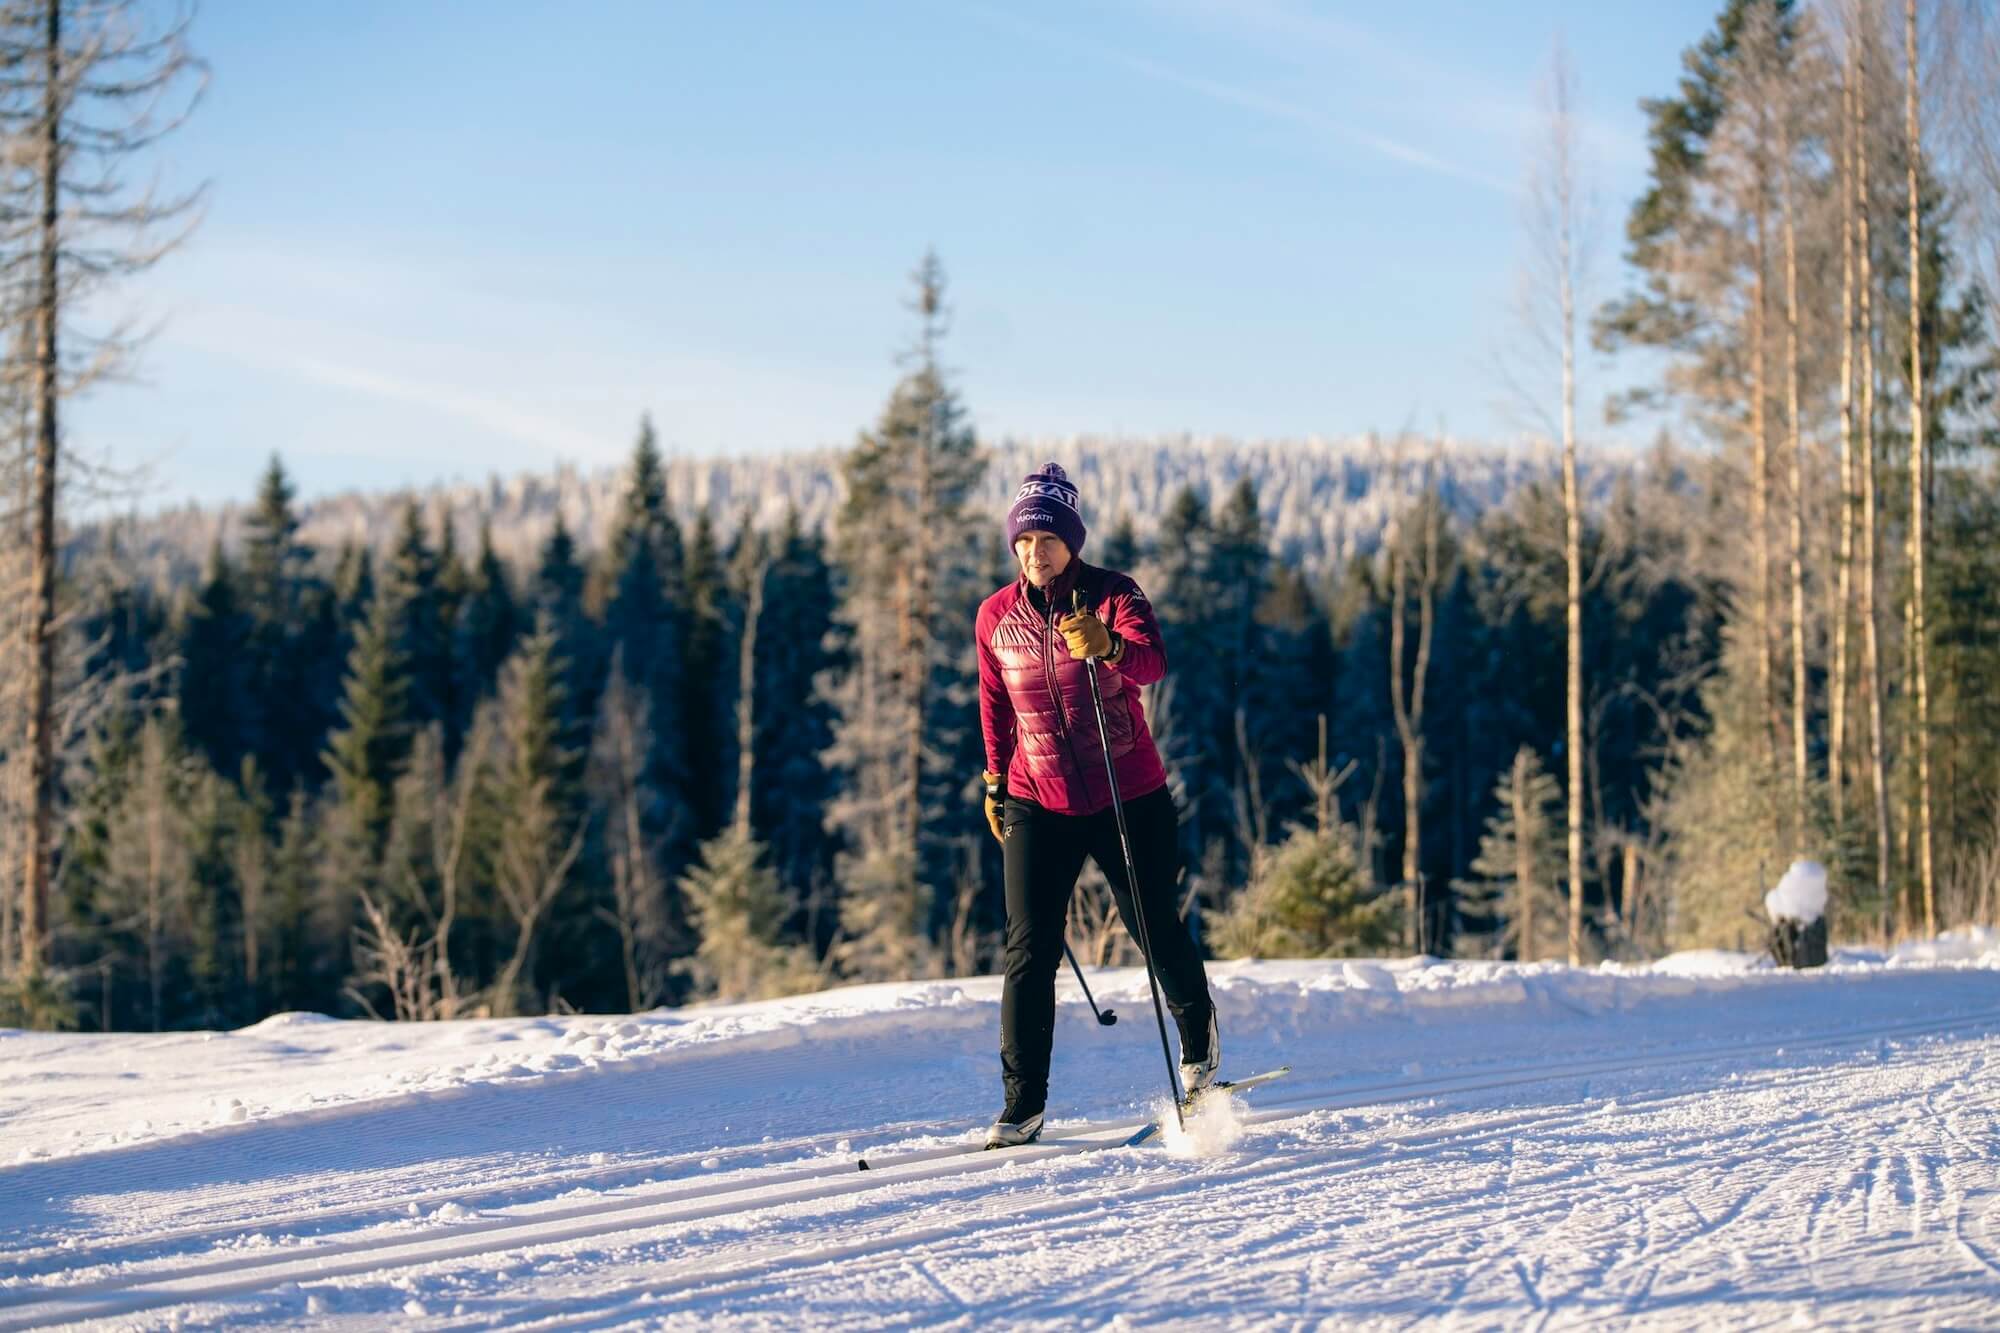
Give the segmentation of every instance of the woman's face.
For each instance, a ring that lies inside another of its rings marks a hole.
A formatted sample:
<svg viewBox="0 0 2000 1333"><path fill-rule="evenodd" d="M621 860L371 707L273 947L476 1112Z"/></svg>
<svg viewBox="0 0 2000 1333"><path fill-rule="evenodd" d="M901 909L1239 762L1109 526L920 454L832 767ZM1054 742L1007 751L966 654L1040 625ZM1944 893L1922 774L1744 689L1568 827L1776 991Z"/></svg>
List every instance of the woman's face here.
<svg viewBox="0 0 2000 1333"><path fill-rule="evenodd" d="M1071 560L1071 554L1063 540L1051 532L1031 530L1022 533L1016 540L1014 549L1024 577L1035 587L1043 589L1061 575Z"/></svg>

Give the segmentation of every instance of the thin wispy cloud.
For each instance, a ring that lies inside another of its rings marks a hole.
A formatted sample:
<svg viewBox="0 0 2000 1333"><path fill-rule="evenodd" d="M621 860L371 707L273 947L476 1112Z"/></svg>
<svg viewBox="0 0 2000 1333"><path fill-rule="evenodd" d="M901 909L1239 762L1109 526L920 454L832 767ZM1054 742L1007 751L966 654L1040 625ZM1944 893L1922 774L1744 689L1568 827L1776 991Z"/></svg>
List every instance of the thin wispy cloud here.
<svg viewBox="0 0 2000 1333"><path fill-rule="evenodd" d="M1424 150L1385 135L1362 130L1307 107L1213 79L1187 74L1144 57L1118 52L1104 52L1106 58L1155 79L1191 90L1211 99L1280 120L1287 121L1413 167L1479 185L1503 193L1514 193L1515 186L1451 162Z"/></svg>
<svg viewBox="0 0 2000 1333"><path fill-rule="evenodd" d="M1227 34L1269 58L1299 68L1322 68L1332 64L1388 73L1448 123L1463 131L1521 140L1541 133L1544 116L1533 95L1540 68L1525 72L1521 82L1496 82L1487 71L1452 67L1353 22L1304 7L1293 0L1138 0L1142 7L1171 20L1198 23ZM1648 161L1644 144L1625 127L1579 107L1571 112L1594 159L1625 173L1643 171ZM1386 139L1380 150L1390 154L1401 145Z"/></svg>
<svg viewBox="0 0 2000 1333"><path fill-rule="evenodd" d="M1515 185L1449 161L1423 149L1378 132L1364 129L1311 107L1206 76L1193 74L1150 58L1104 46L980 5L969 5L966 10L987 22L1067 53L1085 55L1234 108L1298 126L1316 134L1428 172L1475 184L1504 194L1516 193Z"/></svg>
<svg viewBox="0 0 2000 1333"><path fill-rule="evenodd" d="M302 378L323 385L362 393L385 400L424 409L567 458L594 456L604 450L605 441L598 436L534 414L505 399L477 391L411 379L374 370L310 357L288 358L287 367Z"/></svg>

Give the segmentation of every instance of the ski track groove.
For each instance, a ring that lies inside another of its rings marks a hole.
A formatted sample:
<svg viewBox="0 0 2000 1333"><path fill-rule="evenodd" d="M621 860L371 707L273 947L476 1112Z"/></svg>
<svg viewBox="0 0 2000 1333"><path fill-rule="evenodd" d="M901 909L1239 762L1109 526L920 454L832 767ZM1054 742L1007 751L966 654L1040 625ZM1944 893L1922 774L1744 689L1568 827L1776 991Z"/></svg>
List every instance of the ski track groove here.
<svg viewBox="0 0 2000 1333"><path fill-rule="evenodd" d="M870 1174L861 1188L812 1188L735 1207L695 1208L670 1217L650 1217L608 1226L577 1227L522 1236L509 1245L437 1245L436 1240L452 1240L452 1233L427 1237L397 1236L372 1247L376 1263L325 1263L328 1252L292 1251L224 1269L246 1275L262 1268L281 1271L202 1287L182 1288L175 1284L193 1274L184 1267L167 1274L142 1274L83 1287L7 1291L65 1304L73 1297L84 1296L88 1304L65 1312L67 1318L102 1318L258 1291L290 1281L311 1281L421 1265L677 1223L713 1221L743 1213L844 1196L905 1183L965 1180L965 1171L904 1175L885 1170ZM1324 1173L1328 1158L1351 1169L1367 1164L1366 1155L1344 1146L1278 1160L1299 1163L1292 1171L1269 1171L1267 1160L1226 1173L1200 1172L1188 1177L1175 1176L1135 1192L1145 1198L1161 1189L1188 1188L1261 1175L1274 1180L1288 1179L1297 1172ZM1539 1125L1583 1119L1595 1111L1567 1108L1546 1114L1500 1116L1496 1123L1471 1129L1450 1126L1387 1137L1365 1147L1383 1149L1373 1156L1392 1155L1397 1149L1422 1143L1506 1133L1532 1122ZM977 1157L970 1160L995 1171L1049 1159L1058 1153L1030 1159L1017 1153L997 1159ZM6 1316L8 1304L32 1312L34 1305L10 1300L0 1307L0 1331L35 1326L35 1317ZM932 1237L933 1227L889 1239L894 1248ZM424 1246L422 1252L397 1259L381 1251ZM281 1270L316 1264L311 1270L291 1275ZM796 1252L787 1249L774 1262L796 1259ZM842 1254L858 1257L867 1251L849 1247ZM693 1266L708 1271L709 1261L693 1261ZM842 1178L851 1181L860 1174L849 1172ZM1120 1200L1133 1190L1107 1197Z"/></svg>
<svg viewBox="0 0 2000 1333"><path fill-rule="evenodd" d="M241 1197L212 1200L209 1207L231 1207L236 1215L232 1222L197 1224L91 1246L46 1246L0 1255L14 1261L14 1276L26 1275L22 1266L36 1259L54 1259L68 1267L99 1253L124 1253L194 1240L244 1236L294 1225L321 1230L326 1222L366 1217L416 1206L520 1196L523 1191L629 1178L710 1159L771 1155L791 1148L830 1147L841 1140L880 1140L900 1130L876 1123L872 1128L829 1132L711 1149L705 1147L583 1168L479 1179L468 1185L461 1172L473 1164L454 1160L450 1183L391 1195L367 1194L371 1173L362 1172L336 1188L316 1196L311 1209L246 1217ZM1478 1072L1350 1085L1339 1079L1293 1080L1280 1092L1259 1094L1259 1103L1275 1108L1312 1105L1333 1089L1359 1106L1383 1100L1409 1100L1422 1089L1455 1092L1520 1085L1519 1077ZM1636 1056L1611 1061L1573 1057L1536 1066L1536 1082L1569 1070L1632 1068L1634 1062L1667 1064L1705 1061L1733 1053L1767 1051L1774 1042L1825 1039L1826 1034L1792 1030L1754 1040L1663 1042L1642 1046ZM259 1120L251 1127L284 1131L382 1107L380 1100L298 1110ZM549 1084L585 1076L589 1071L568 1070L520 1087L506 1084L418 1092L414 1102L424 1104L504 1090L528 1097L547 1090ZM1871 1026L1865 1039L2000 1017L2000 1011L1971 1011ZM675 1075L696 1092L722 1085L727 1081L698 1050ZM264 1180L287 1181L269 1166L313 1165L310 1148L259 1149ZM1136 1123L1130 1118L1087 1120L1058 1127L1066 1136ZM598 1072L636 1074L670 1058L664 1054L605 1066ZM165 1167L118 1178L121 1190L144 1189L149 1176L166 1175ZM962 1122L937 1119L902 1122L915 1130L962 1129ZM791 1056L784 1048L752 1053L750 1070ZM534 1121L534 1116L508 1110L503 1100L500 1122ZM643 1087L612 1101L648 1101ZM538 1128L533 1135L536 1147L546 1154L546 1132ZM7 1168L0 1165L0 1203L4 1203ZM88 1167L90 1155L61 1160ZM189 1132L172 1138L197 1140L202 1136ZM690 1179L724 1180L698 1172Z"/></svg>
<svg viewBox="0 0 2000 1333"><path fill-rule="evenodd" d="M1748 1211L1748 1206L1753 1201L1747 1195L1738 1199L1738 1207L1727 1217L1718 1220L1714 1225L1718 1230L1723 1225L1728 1225L1728 1221L1733 1221ZM1391 1255L1402 1255L1404 1248L1393 1245L1385 1252ZM1770 1183L1761 1183L1755 1193L1766 1193L1770 1187ZM698 1297L701 1292L690 1289L687 1294L691 1297ZM1652 1277L1648 1277L1648 1284L1645 1289L1649 1289L1652 1282ZM1561 1205L1550 1205L1550 1209L1560 1209ZM1564 1117L1564 1119L1582 1119L1582 1117ZM1700 1095L1700 1091L1695 1091L1689 1095ZM736 1291L733 1286L727 1291ZM710 1295L714 1295L714 1291L710 1291ZM658 1291L653 1294L658 1296Z"/></svg>
<svg viewBox="0 0 2000 1333"><path fill-rule="evenodd" d="M614 1324L639 1311L631 1304L606 1309L600 1302L628 1297L650 1316L666 1312L660 1298L672 1295L681 1307L723 1296L741 1296L767 1290L777 1294L793 1288L800 1278L830 1262L840 1262L843 1277L878 1267L860 1262L873 1250L887 1252L879 1266L893 1266L905 1246L916 1244L936 1226L914 1230L894 1231L868 1242L842 1247L836 1255L817 1250L802 1253L794 1246L719 1275L712 1270L699 1278L660 1278L624 1293L600 1294L597 1308L547 1326L573 1327ZM1049 1206L1078 1213L1077 1226L1088 1227L1094 1219L1136 1195L1154 1193L1159 1187L1149 1186L1066 1205ZM1049 1209L1031 1203L1018 1210L1032 1214L1028 1219L1007 1224L1007 1230L1034 1223L1045 1248L1058 1239L1049 1223ZM977 1218L945 1227L961 1246L972 1242L973 1234L990 1239L999 1227L984 1225ZM1373 1256L1380 1262L1404 1262L1423 1245L1421 1240L1399 1244L1393 1241ZM1166 1181L1167 1192L1215 1183L1218 1177L1212 1174L1202 1181ZM1248 1175L1265 1175L1261 1183L1266 1189L1292 1175L1251 1170ZM1560 1211L1565 1205L1557 1200L1535 1211ZM752 1274L775 1267L781 1275L763 1278ZM1324 1175L1314 1160L1298 1169ZM1313 1153L1299 1156L1318 1158L1340 1154ZM1272 1206L1284 1207L1282 1196Z"/></svg>
<svg viewBox="0 0 2000 1333"><path fill-rule="evenodd" d="M1310 1094L1295 1093L1283 1098L1260 1096L1257 1104L1271 1106L1250 1115L1250 1123L1317 1110L1352 1109L1434 1096L1459 1095L1523 1086L1567 1076L1580 1067L1603 1071L1611 1062L1562 1060L1500 1079L1484 1074L1451 1079L1427 1078L1411 1084L1372 1084L1344 1090L1341 1101L1330 1107L1307 1105L1302 1111L1295 1105ZM651 1196L658 1202L670 1202L691 1194L736 1193L817 1178L853 1178L853 1159L842 1157L824 1163L788 1168L747 1178L700 1173L657 1183L665 1187L685 1183L691 1187ZM179 1231L88 1247L52 1247L15 1259L58 1257L70 1268L86 1267L92 1259L105 1259L114 1254L127 1255L179 1242L187 1233ZM1046 1143L1063 1143L1098 1132L1129 1133L1136 1123L1127 1118L1084 1122L1063 1127L1061 1136ZM335 1212L304 1216L315 1224L332 1216L382 1216L383 1223L407 1220L393 1215L395 1204L409 1205L406 1195L389 1201L359 1206L345 1213ZM488 1189L426 1192L424 1199L465 1204L469 1201L520 1193L501 1182ZM230 1227L194 1228L196 1238L246 1238L277 1228L269 1218ZM649 1164L631 1163L619 1167L557 1176L555 1183L572 1183L580 1177L628 1176L645 1172ZM1672 1064L1696 1062L1710 1054L1706 1049L1662 1052L1663 1059ZM956 1146L919 1150L923 1156L948 1161L960 1151ZM1660 1067L1654 1059L1618 1061L1620 1069ZM465 1223L468 1230L500 1230L501 1222ZM802 1142L828 1142L850 1135L799 1136ZM400 1234L373 1242L384 1246L405 1243L409 1236ZM698 1150L672 1159L685 1162L703 1156ZM1732 1042L1720 1048L1728 1054L1741 1044ZM607 1210L634 1206L603 1204ZM15 1276L28 1276L21 1267L14 1268ZM1910 1025L1900 1022L1892 1026L1900 1030ZM1372 1096L1379 1091L1392 1094L1385 1097Z"/></svg>

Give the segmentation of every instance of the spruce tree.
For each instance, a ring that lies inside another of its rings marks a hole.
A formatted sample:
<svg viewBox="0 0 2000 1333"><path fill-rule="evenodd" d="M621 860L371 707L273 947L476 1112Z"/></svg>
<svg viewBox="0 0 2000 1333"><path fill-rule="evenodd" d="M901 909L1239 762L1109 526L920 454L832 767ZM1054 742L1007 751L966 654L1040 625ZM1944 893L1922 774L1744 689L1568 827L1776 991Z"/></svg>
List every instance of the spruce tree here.
<svg viewBox="0 0 2000 1333"><path fill-rule="evenodd" d="M294 509L295 489L278 455L273 454L260 480L257 496L243 523L242 564L246 601L260 620L282 626L291 623L295 610L293 602L298 586L305 576L310 554L297 540L298 520Z"/></svg>
<svg viewBox="0 0 2000 1333"><path fill-rule="evenodd" d="M651 739L644 756L643 784L653 797L647 804L640 843L656 858L649 871L650 882L665 886L664 920L677 926L683 915L671 888L696 839L696 812L690 800L690 682L714 686L689 673L687 585L682 535L669 503L664 468L650 419L645 419L633 451L619 513L601 568L608 588L603 614L602 651L618 660L625 683L644 701ZM661 938L679 934L671 928Z"/></svg>
<svg viewBox="0 0 2000 1333"><path fill-rule="evenodd" d="M693 979L694 998L735 1001L769 998L812 990L819 982L819 973L808 947L783 941L783 927L792 907L775 874L763 859L761 846L741 825L733 824L701 846L698 859L680 878L679 889L701 943L694 955L677 966ZM883 967L913 966L913 959L898 964L882 961Z"/></svg>
<svg viewBox="0 0 2000 1333"><path fill-rule="evenodd" d="M184 735L219 770L233 772L245 754L250 752L260 704L264 703L249 655L251 625L240 605L237 573L218 544L212 547L200 587L186 603L176 631L180 661L176 691Z"/></svg>
<svg viewBox="0 0 2000 1333"><path fill-rule="evenodd" d="M774 558L766 574L759 624L759 649L754 658L756 698L752 807L753 830L768 846L771 865L789 892L816 907L830 878L838 835L822 823L822 814L833 794L835 774L821 760L833 737L833 709L815 684L834 664L827 645L834 611L833 575L820 535L805 531L794 508L776 536ZM831 912L821 920L809 905L809 943L821 949L829 942L833 921Z"/></svg>
<svg viewBox="0 0 2000 1333"><path fill-rule="evenodd" d="M943 268L931 253L914 275L919 329L910 372L896 385L874 430L864 433L840 463L847 494L835 520L833 549L843 581L837 613L843 660L825 682L838 718L827 760L842 775L839 793L826 810L828 826L844 839L841 912L844 964L855 977L895 977L927 972L935 965L931 937L933 907L953 873L951 829L962 827L964 774L953 769L969 722L973 662L965 628L977 603L963 505L986 465L964 410L937 357L945 318Z"/></svg>
<svg viewBox="0 0 2000 1333"><path fill-rule="evenodd" d="M277 829L268 887L271 957L261 970L273 1010L305 1009L317 999L311 985L313 973L314 875L316 833L311 808L302 787L294 789Z"/></svg>
<svg viewBox="0 0 2000 1333"><path fill-rule="evenodd" d="M682 673L683 750L690 780L684 786L692 818L693 838L707 841L724 823L729 784L721 771L729 746L734 661L729 657L729 591L709 509L699 511L687 548L684 575L686 629Z"/></svg>
<svg viewBox="0 0 2000 1333"><path fill-rule="evenodd" d="M393 605L395 650L407 675L406 714L413 728L445 720L450 709L450 646L441 603L439 559L429 543L423 511L414 498L403 504L396 540L381 575L382 592Z"/></svg>
<svg viewBox="0 0 2000 1333"><path fill-rule="evenodd" d="M337 800L349 812L349 831L362 837L367 848L378 854L387 829L392 785L406 758L410 742L407 666L399 645L399 605L386 587L375 595L349 655L339 711L343 723L331 736L323 758L335 784Z"/></svg>
<svg viewBox="0 0 2000 1333"><path fill-rule="evenodd" d="M1101 567L1129 574L1133 573L1142 555L1134 520L1129 512L1121 510L1116 520L1107 533L1092 543L1091 561Z"/></svg>
<svg viewBox="0 0 2000 1333"><path fill-rule="evenodd" d="M229 841L230 870L240 909L240 965L247 1009L260 1017L265 1010L271 929L274 917L272 894L275 851L270 834L273 812L265 778L254 757L246 757L240 770Z"/></svg>
<svg viewBox="0 0 2000 1333"><path fill-rule="evenodd" d="M1234 836L1233 758L1235 754L1233 704L1235 674L1242 664L1228 658L1223 617L1224 595L1214 582L1216 533L1205 498L1190 485L1178 490L1160 521L1157 541L1158 587L1148 590L1166 642L1170 675L1154 692L1152 720L1182 808L1183 855L1189 866L1201 866L1212 847L1218 852Z"/></svg>
<svg viewBox="0 0 2000 1333"><path fill-rule="evenodd" d="M244 522L241 577L243 607L249 621L249 633L237 650L246 656L251 685L242 706L254 726L249 732L250 749L265 775L278 790L286 790L301 777L313 778L308 760L331 722L331 707L338 682L334 641L337 631L331 593L311 572L309 551L299 542L294 487L279 458L274 454L261 478L256 498ZM231 772L223 757L210 753L219 772Z"/></svg>
<svg viewBox="0 0 2000 1333"><path fill-rule="evenodd" d="M252 1010L243 972L243 915L233 847L238 805L233 787L197 759L189 764L181 835L186 845L186 884L181 893L186 920L187 990L176 1025L228 1029L247 1021Z"/></svg>
<svg viewBox="0 0 2000 1333"><path fill-rule="evenodd" d="M525 1013L541 993L534 968L539 937L559 899L574 885L576 865L583 846L587 820L578 798L578 750L569 743L564 662L557 654L554 627L544 620L503 667L495 708L495 798L501 819L494 848L493 885L508 922L511 948L492 985L490 1004L495 1015Z"/></svg>
<svg viewBox="0 0 2000 1333"><path fill-rule="evenodd" d="M1215 600L1215 622L1203 637L1223 654L1227 669L1218 682L1221 688L1204 741L1223 757L1236 836L1225 843L1227 873L1233 883L1245 872L1268 819L1267 795L1280 771L1281 757L1295 734L1282 730L1289 720L1275 715L1266 668L1267 651L1260 613L1269 584L1270 555L1254 485L1247 476L1238 481L1215 519L1206 580Z"/></svg>
<svg viewBox="0 0 2000 1333"><path fill-rule="evenodd" d="M545 623L561 644L579 643L585 636L588 623L584 597L587 574L578 556L576 543L559 511L550 534L543 546L520 614L522 638L532 626ZM583 680L574 660L570 660L569 685L580 695L588 695L591 682Z"/></svg>
<svg viewBox="0 0 2000 1333"><path fill-rule="evenodd" d="M1483 886L1467 893L1467 912L1482 911L1495 957L1507 952L1522 963L1565 956L1568 937L1568 902L1562 884L1560 789L1533 749L1523 745L1493 791L1496 810L1488 820L1472 870Z"/></svg>
<svg viewBox="0 0 2000 1333"><path fill-rule="evenodd" d="M1260 857L1256 875L1215 922L1211 941L1218 955L1227 958L1327 958L1378 954L1395 943L1399 926L1395 900L1373 892L1355 857L1352 830L1344 827L1326 831L1301 826L1293 829L1283 843Z"/></svg>
<svg viewBox="0 0 2000 1333"><path fill-rule="evenodd" d="M494 549L490 518L482 515L478 548L455 624L454 697L459 713L457 721L461 732L469 723L474 704L492 691L500 666L513 650L522 630L521 616L507 568Z"/></svg>
<svg viewBox="0 0 2000 1333"><path fill-rule="evenodd" d="M343 542L336 555L334 585L338 622L350 633L366 616L375 599L375 576L373 555L366 546L347 538Z"/></svg>
<svg viewBox="0 0 2000 1333"><path fill-rule="evenodd" d="M455 757L476 696L466 697L463 692L465 683L459 658L459 625L474 591L475 573L459 553L456 522L448 506L441 510L434 591L438 633L440 709L437 719L443 729L446 759Z"/></svg>

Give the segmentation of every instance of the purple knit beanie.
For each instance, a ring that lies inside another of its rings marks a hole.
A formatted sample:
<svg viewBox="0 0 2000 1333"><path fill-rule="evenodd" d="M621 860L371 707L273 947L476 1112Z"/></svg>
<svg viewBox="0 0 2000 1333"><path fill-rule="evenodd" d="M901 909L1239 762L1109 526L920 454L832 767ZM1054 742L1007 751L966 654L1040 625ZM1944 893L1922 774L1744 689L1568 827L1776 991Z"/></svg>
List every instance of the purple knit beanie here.
<svg viewBox="0 0 2000 1333"><path fill-rule="evenodd" d="M1051 531L1064 542L1073 557L1080 555L1087 535L1080 513L1078 491L1060 465L1050 462L1024 480L1007 515L1007 537L1010 550L1023 531Z"/></svg>

